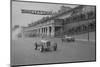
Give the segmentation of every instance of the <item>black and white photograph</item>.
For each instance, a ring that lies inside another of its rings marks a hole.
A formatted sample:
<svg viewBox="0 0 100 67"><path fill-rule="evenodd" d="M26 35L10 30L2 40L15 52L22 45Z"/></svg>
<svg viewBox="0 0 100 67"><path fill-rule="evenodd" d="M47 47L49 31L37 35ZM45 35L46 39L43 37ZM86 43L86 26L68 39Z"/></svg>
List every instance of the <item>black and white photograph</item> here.
<svg viewBox="0 0 100 67"><path fill-rule="evenodd" d="M47 2L29 1L22 1L12 0L11 3L11 57L11 66L22 66L48 64L56 64L65 63L84 62L95 62L96 60L96 5L83 5L79 4L63 3L55 3Z"/></svg>

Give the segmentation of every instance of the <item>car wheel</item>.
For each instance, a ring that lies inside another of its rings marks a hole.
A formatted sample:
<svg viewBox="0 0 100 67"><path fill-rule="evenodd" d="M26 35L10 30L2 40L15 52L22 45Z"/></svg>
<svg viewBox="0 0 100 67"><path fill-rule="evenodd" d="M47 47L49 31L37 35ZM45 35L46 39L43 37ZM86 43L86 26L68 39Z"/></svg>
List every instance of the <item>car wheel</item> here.
<svg viewBox="0 0 100 67"><path fill-rule="evenodd" d="M43 52L43 48L40 48L40 52Z"/></svg>
<svg viewBox="0 0 100 67"><path fill-rule="evenodd" d="M37 50L37 43L35 43L35 50Z"/></svg>
<svg viewBox="0 0 100 67"><path fill-rule="evenodd" d="M73 42L76 40L72 39Z"/></svg>
<svg viewBox="0 0 100 67"><path fill-rule="evenodd" d="M57 47L54 47L54 51L58 50L57 49Z"/></svg>
<svg viewBox="0 0 100 67"><path fill-rule="evenodd" d="M53 48L54 48L54 52L55 51L57 50L57 44L56 42Z"/></svg>

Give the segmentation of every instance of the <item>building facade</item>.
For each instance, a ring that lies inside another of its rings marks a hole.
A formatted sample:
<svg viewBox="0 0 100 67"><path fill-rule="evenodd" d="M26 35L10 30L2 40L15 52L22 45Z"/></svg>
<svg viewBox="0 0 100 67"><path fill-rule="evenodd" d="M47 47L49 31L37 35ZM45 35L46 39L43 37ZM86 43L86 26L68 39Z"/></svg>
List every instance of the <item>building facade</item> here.
<svg viewBox="0 0 100 67"><path fill-rule="evenodd" d="M94 6L81 6L81 5L76 7L72 9L70 9L68 10L63 12L63 11L51 17L48 17L44 19L34 23L30 26L25 28L23 28L23 35L28 36L49 36L54 37L66 35L73 35L83 33L92 32L90 31L95 31L96 19L96 12L95 12L96 10Z"/></svg>

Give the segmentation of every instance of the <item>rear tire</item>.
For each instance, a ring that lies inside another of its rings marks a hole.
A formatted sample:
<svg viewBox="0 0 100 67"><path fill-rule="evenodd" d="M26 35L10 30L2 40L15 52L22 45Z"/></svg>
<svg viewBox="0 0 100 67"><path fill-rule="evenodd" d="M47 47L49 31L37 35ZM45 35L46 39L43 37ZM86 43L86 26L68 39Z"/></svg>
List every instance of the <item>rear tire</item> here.
<svg viewBox="0 0 100 67"><path fill-rule="evenodd" d="M37 50L37 43L35 43L35 50Z"/></svg>
<svg viewBox="0 0 100 67"><path fill-rule="evenodd" d="M57 49L57 47L54 47L54 51L58 50Z"/></svg>
<svg viewBox="0 0 100 67"><path fill-rule="evenodd" d="M58 50L57 49L57 43L55 43L53 49L54 47L54 51Z"/></svg>
<svg viewBox="0 0 100 67"><path fill-rule="evenodd" d="M76 39L72 39L73 43L75 40Z"/></svg>

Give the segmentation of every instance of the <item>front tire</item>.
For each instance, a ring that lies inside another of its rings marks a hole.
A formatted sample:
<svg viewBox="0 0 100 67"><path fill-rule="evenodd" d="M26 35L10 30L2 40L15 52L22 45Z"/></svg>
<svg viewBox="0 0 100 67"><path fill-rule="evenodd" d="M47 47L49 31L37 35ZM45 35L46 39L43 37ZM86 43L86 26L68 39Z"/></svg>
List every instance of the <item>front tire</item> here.
<svg viewBox="0 0 100 67"><path fill-rule="evenodd" d="M40 48L40 52L43 52L44 51L43 46Z"/></svg>

